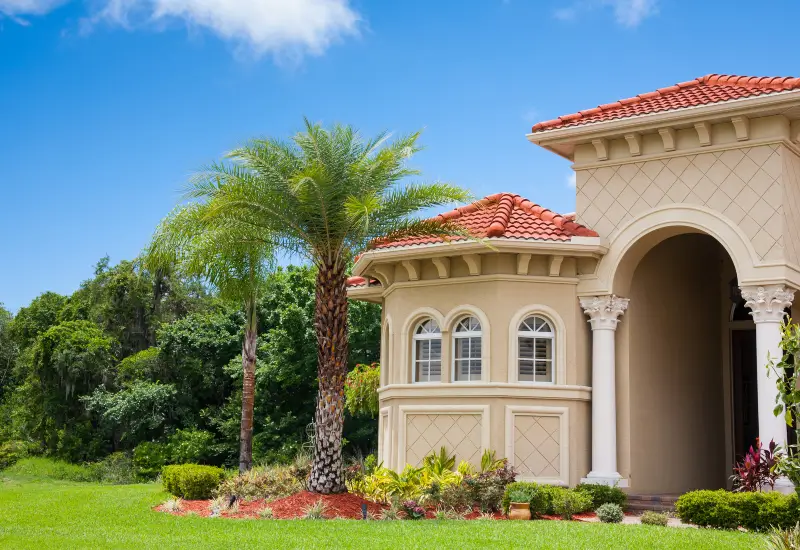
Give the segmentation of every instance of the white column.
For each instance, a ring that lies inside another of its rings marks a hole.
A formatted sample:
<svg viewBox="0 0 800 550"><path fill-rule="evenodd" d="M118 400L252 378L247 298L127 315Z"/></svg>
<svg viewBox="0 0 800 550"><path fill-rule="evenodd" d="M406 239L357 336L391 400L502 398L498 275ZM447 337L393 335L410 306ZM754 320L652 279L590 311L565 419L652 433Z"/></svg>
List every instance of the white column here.
<svg viewBox="0 0 800 550"><path fill-rule="evenodd" d="M758 415L759 421L759 438L765 447L773 440L785 449L787 440L787 426L782 414L776 417L773 412L778 394L776 383L775 374L767 370L768 362L773 361L776 365L782 358L780 325L785 316L784 309L791 305L795 291L787 289L782 285L770 285L758 287L741 287L741 292L756 326ZM788 491L793 489L792 484L786 479L781 479L776 485L776 490Z"/></svg>
<svg viewBox="0 0 800 550"><path fill-rule="evenodd" d="M615 333L619 318L627 308L629 300L612 295L580 298L580 303L585 313L589 316L592 330L592 470L581 482L625 486L617 469L616 407L615 384Z"/></svg>

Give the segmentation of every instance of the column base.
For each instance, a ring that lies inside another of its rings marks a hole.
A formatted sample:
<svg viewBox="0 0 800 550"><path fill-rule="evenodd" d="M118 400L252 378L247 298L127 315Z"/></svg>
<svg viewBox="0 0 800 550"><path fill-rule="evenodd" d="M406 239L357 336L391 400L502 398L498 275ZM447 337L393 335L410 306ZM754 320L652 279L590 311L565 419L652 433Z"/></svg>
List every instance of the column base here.
<svg viewBox="0 0 800 550"><path fill-rule="evenodd" d="M581 484L590 484L605 485L613 487L625 488L628 487L628 480L623 478L618 472L608 473L600 473L590 472L586 477L581 479Z"/></svg>

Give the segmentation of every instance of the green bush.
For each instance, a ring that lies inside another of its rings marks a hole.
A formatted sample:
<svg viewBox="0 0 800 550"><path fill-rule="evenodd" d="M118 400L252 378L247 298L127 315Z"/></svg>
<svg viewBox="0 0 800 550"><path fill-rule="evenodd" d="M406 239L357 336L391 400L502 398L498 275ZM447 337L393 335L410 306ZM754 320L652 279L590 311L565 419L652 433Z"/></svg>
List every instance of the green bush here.
<svg viewBox="0 0 800 550"><path fill-rule="evenodd" d="M128 454L121 452L115 452L98 462L91 463L87 465L97 480L105 483L118 484L127 484L135 482L134 470L131 458Z"/></svg>
<svg viewBox="0 0 800 550"><path fill-rule="evenodd" d="M539 485L532 482L513 482L506 485L502 501L502 508L504 513L508 514L512 497L519 498L518 494L521 492L528 496L524 501L531 502L538 491ZM532 515L536 515L532 507L531 511Z"/></svg>
<svg viewBox="0 0 800 550"><path fill-rule="evenodd" d="M641 523L647 525L663 526L667 526L669 518L666 513L662 513L651 511L645 511L640 518Z"/></svg>
<svg viewBox="0 0 800 550"><path fill-rule="evenodd" d="M67 463L62 461L45 458L24 458L19 460L4 472L8 474L80 482L95 482L100 481L97 473L91 468L87 466Z"/></svg>
<svg viewBox="0 0 800 550"><path fill-rule="evenodd" d="M731 529L741 526L753 531L765 531L771 528L786 529L795 525L800 518L800 504L796 494L784 495L776 492L764 493L759 492L733 493L722 490L716 491L695 491L682 495L676 503L676 511L682 521L702 526Z"/></svg>
<svg viewBox="0 0 800 550"><path fill-rule="evenodd" d="M255 500L260 499L271 500L288 496L303 490L305 480L298 468L294 466L262 466L254 468L247 472L233 476L223 481L216 490L216 494L220 496L229 496L234 495L243 500Z"/></svg>
<svg viewBox="0 0 800 550"><path fill-rule="evenodd" d="M133 455L133 465L136 476L141 479L148 480L155 479L161 471L164 465L166 465L168 453L168 448L166 444L155 442L142 442L134 448Z"/></svg>
<svg viewBox="0 0 800 550"><path fill-rule="evenodd" d="M169 438L168 449L168 462L172 464L191 464L205 462L211 458L213 453L211 448L213 444L214 438L213 434L207 431L192 429L187 429L183 430L178 430Z"/></svg>
<svg viewBox="0 0 800 550"><path fill-rule="evenodd" d="M209 499L224 479L224 472L221 468L194 464L183 464L166 466L162 469L162 480L165 490L174 495L189 500Z"/></svg>
<svg viewBox="0 0 800 550"><path fill-rule="evenodd" d="M563 489L553 498L553 508L554 512L566 520L570 520L574 514L584 512L592 508L592 497L585 492L571 489Z"/></svg>
<svg viewBox="0 0 800 550"><path fill-rule="evenodd" d="M504 513L508 513L510 502L509 495L513 492L519 490L525 491L529 496L530 508L532 517L539 517L543 515L551 515L555 513L554 503L567 489L562 487L531 482L513 482L506 485L504 495L502 501L502 506Z"/></svg>
<svg viewBox="0 0 800 550"><path fill-rule="evenodd" d="M599 484L579 484L575 489L586 493L590 495L592 499L592 507L595 511L604 504L610 503L618 505L624 509L627 499L626 495L620 488Z"/></svg>
<svg viewBox="0 0 800 550"><path fill-rule="evenodd" d="M0 446L0 470L3 470L11 466L21 459L28 457L31 453L34 447L33 444L24 441L14 440L4 442Z"/></svg>
<svg viewBox="0 0 800 550"><path fill-rule="evenodd" d="M624 515L623 511L620 505L613 503L607 502L598 507L596 510L597 515L601 522L606 523L618 523L622 522Z"/></svg>

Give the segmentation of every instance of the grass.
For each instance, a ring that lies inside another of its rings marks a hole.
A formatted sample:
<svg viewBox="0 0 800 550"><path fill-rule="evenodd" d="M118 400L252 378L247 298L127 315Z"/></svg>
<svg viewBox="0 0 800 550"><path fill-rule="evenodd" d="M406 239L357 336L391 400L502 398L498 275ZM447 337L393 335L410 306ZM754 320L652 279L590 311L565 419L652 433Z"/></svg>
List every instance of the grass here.
<svg viewBox="0 0 800 550"><path fill-rule="evenodd" d="M33 470L23 467L0 473L0 548L30 549L69 548L218 548L222 549L330 547L331 541L336 541L336 548L570 548L637 548L748 549L762 545L763 538L757 535L723 531L549 521L514 522L494 521L356 521L350 520L296 521L236 520L173 516L152 511L151 507L170 498L156 484L106 485L55 480L26 475L19 470Z"/></svg>

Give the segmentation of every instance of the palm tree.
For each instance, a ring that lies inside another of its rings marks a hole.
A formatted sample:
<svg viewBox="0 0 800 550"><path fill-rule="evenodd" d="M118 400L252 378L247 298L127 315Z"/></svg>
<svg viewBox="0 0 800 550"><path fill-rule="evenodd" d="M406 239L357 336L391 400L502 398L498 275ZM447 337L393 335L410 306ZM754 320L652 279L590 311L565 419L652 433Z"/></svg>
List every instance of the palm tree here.
<svg viewBox="0 0 800 550"><path fill-rule="evenodd" d="M253 231L251 226L239 223L235 218L222 215L210 215L216 208L212 195L200 196L194 192L193 197L201 201L177 208L161 222L145 254L145 263L148 268L159 271L175 268L186 275L203 277L218 290L222 298L242 303L245 316L245 323L242 348L243 383L242 388L242 416L240 430L240 473L252 468L252 445L257 335L258 323L256 304L265 278L273 264L273 250L269 241L263 238L263 231Z"/></svg>
<svg viewBox="0 0 800 550"><path fill-rule="evenodd" d="M212 196L216 215L231 218L266 235L265 240L286 253L303 255L317 267L315 319L318 359L318 393L315 417L314 457L308 489L315 492L332 493L345 491L342 462L343 392L348 360L348 303L346 291L347 267L358 253L366 249L374 240L386 236L451 235L465 231L450 222L427 220L417 217L420 210L468 199L469 193L455 186L442 183L402 185L401 180L419 174L405 165L418 150L419 131L390 143L386 132L366 142L353 127L337 125L328 130L306 120L305 129L287 142L271 139L255 140L229 153L225 162L215 164L192 181L197 196Z"/></svg>

